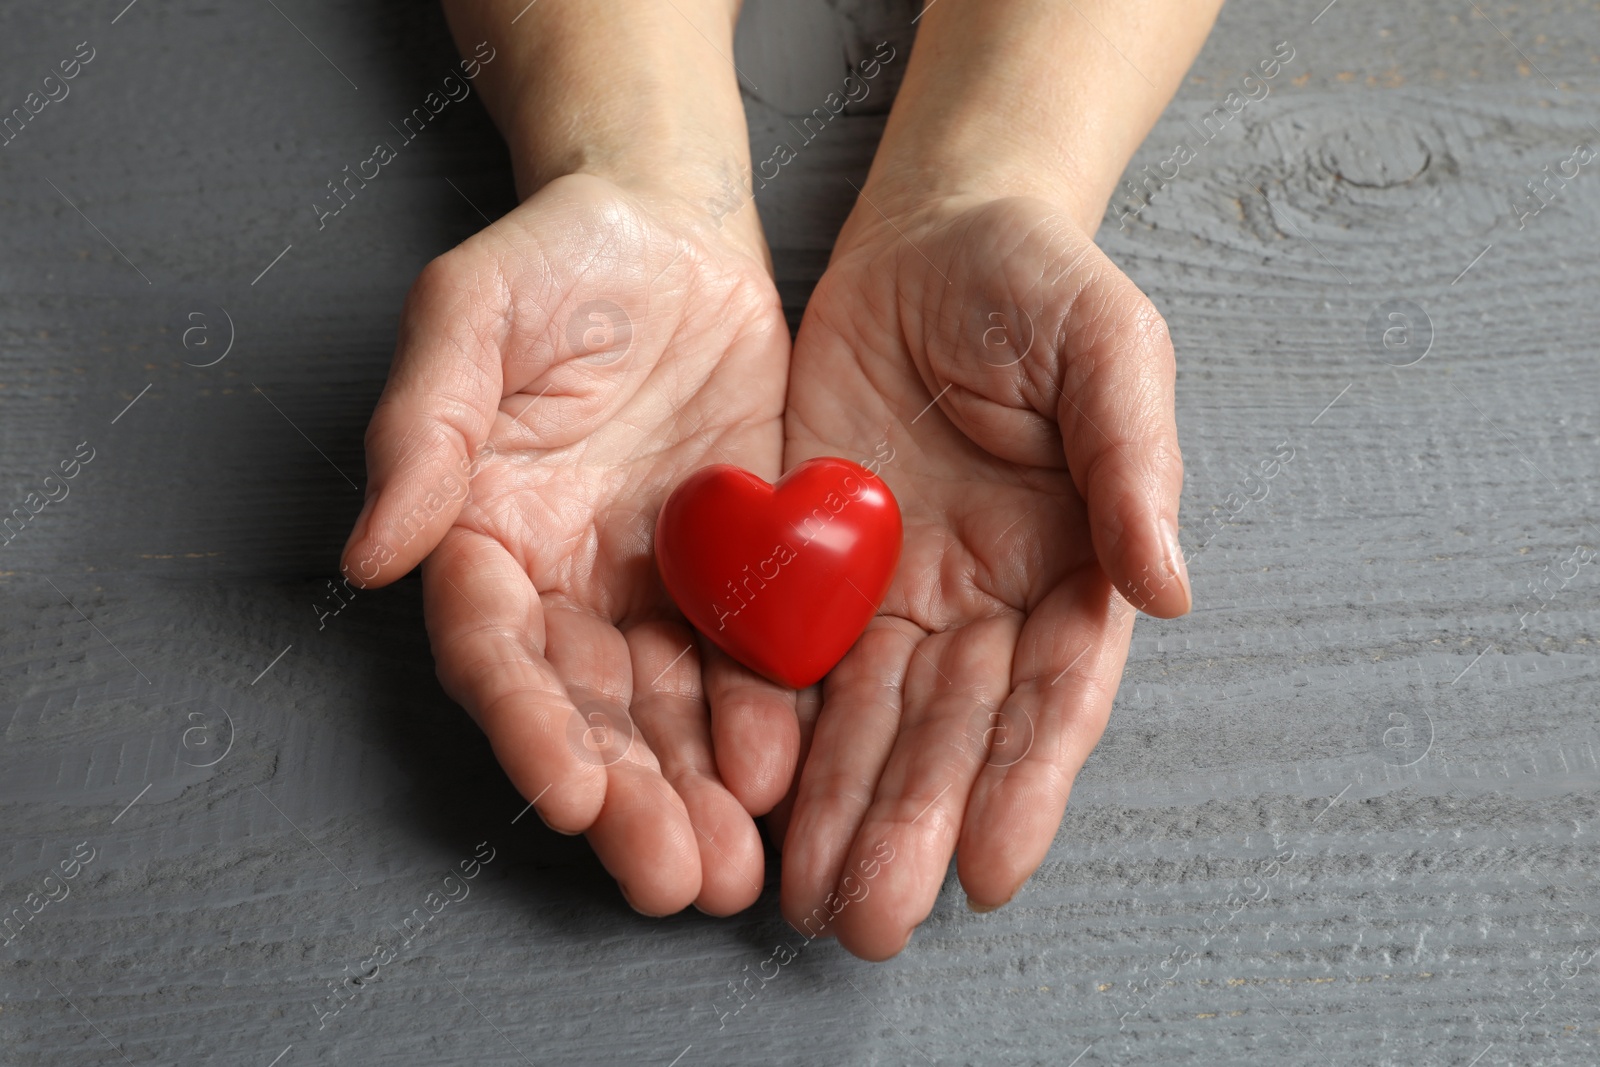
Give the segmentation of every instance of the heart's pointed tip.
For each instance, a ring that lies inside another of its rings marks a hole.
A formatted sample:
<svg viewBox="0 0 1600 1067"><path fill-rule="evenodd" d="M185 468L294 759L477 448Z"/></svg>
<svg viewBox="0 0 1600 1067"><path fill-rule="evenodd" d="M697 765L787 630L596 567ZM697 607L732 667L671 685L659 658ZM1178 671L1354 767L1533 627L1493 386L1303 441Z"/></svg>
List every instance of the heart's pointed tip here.
<svg viewBox="0 0 1600 1067"><path fill-rule="evenodd" d="M769 680L787 689L798 692L818 683L829 672L825 670L819 673L768 675L764 675Z"/></svg>

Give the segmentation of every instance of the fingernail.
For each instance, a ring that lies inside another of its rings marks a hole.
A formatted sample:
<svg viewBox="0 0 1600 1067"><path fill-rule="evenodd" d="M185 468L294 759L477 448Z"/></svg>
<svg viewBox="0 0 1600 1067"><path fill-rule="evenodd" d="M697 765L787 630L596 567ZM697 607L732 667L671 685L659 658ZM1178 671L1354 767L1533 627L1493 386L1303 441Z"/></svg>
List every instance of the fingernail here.
<svg viewBox="0 0 1600 1067"><path fill-rule="evenodd" d="M373 494L367 497L360 512L352 525L350 534L346 543L346 551L366 534L366 524L375 505L377 495Z"/></svg>
<svg viewBox="0 0 1600 1067"><path fill-rule="evenodd" d="M649 912L639 907L631 898L625 885L619 882L618 887L625 900L633 910L646 917L653 918L662 918L663 914Z"/></svg>
<svg viewBox="0 0 1600 1067"><path fill-rule="evenodd" d="M536 815L547 828L559 834L566 836L577 836L580 831L569 831L553 826L535 806L534 810Z"/></svg>
<svg viewBox="0 0 1600 1067"><path fill-rule="evenodd" d="M1192 605L1192 592L1185 562L1179 540L1178 531L1174 520L1164 516L1160 521L1162 547L1166 572L1177 579L1184 593L1186 612Z"/></svg>
<svg viewBox="0 0 1600 1067"><path fill-rule="evenodd" d="M967 906L970 911L979 914L988 914L998 909L1003 904L991 905L986 905L980 904L968 896L966 900Z"/></svg>

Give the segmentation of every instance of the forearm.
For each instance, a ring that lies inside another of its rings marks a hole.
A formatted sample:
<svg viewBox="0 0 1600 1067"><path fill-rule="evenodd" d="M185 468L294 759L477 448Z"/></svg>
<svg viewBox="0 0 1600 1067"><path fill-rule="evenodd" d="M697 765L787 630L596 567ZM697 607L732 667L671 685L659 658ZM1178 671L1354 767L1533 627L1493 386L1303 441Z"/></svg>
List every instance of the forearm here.
<svg viewBox="0 0 1600 1067"><path fill-rule="evenodd" d="M732 55L738 0L523 0L444 0L445 11L457 44L466 55L481 41L488 41L499 53L477 79L485 104L510 146L519 195L525 199L554 177L577 172L599 175L633 191L668 195L705 209L742 185L749 170L748 135ZM722 223L738 237L760 236L753 208L745 204Z"/></svg>
<svg viewBox="0 0 1600 1067"><path fill-rule="evenodd" d="M1036 196L1060 204L1091 234L1127 162L1179 86L1220 9L1221 0L936 0L925 10L910 63L869 178L867 192L881 208L941 195Z"/></svg>

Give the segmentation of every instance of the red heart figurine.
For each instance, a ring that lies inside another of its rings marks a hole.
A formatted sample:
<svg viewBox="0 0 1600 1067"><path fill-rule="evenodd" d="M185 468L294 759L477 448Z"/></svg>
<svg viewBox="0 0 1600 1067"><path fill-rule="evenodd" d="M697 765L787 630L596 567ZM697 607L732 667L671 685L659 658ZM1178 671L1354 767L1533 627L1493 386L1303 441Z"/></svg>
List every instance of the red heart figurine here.
<svg viewBox="0 0 1600 1067"><path fill-rule="evenodd" d="M801 463L772 485L736 465L714 465L695 472L671 493L661 510L655 534L655 555L665 586L691 624L733 658L779 684L798 689L816 683L844 656L876 613L892 579L902 546L902 521L896 501L884 482L855 463L840 458L820 457Z"/></svg>

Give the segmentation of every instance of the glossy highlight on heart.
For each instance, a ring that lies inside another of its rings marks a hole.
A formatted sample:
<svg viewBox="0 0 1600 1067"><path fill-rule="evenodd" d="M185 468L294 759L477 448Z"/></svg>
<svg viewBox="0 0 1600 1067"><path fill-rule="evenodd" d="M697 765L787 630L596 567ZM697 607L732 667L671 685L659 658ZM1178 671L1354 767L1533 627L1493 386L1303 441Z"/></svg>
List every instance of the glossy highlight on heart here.
<svg viewBox="0 0 1600 1067"><path fill-rule="evenodd" d="M655 556L666 588L692 625L735 659L778 684L799 689L816 683L844 656L876 613L892 579L901 551L903 530L898 504L884 482L852 461L823 456L801 463L773 485L732 464L701 468L675 488L662 507L655 534Z"/></svg>

